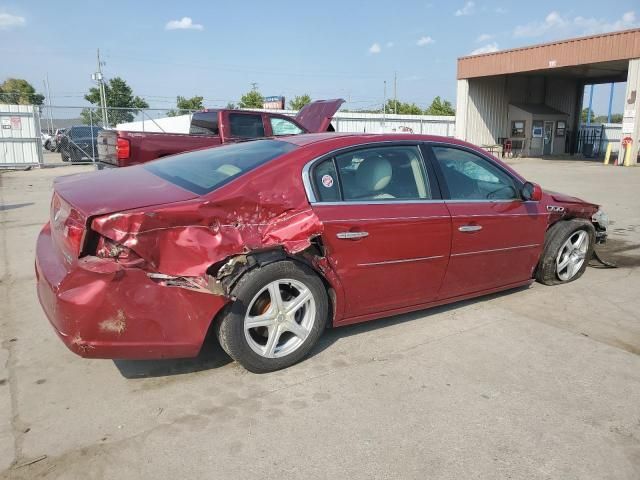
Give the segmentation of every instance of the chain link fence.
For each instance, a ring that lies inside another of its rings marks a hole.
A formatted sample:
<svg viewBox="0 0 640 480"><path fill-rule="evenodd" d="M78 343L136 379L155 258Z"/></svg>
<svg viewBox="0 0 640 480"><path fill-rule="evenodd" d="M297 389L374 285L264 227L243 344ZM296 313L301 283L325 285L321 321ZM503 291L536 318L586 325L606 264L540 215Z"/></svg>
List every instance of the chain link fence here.
<svg viewBox="0 0 640 480"><path fill-rule="evenodd" d="M96 163L100 161L98 143L98 137L103 129L114 129L146 133L190 134L192 110L152 108L140 109L125 108L75 107L42 105L41 109L40 124L42 133L43 165L87 163ZM379 133L409 133L454 136L455 117L449 116L402 115L375 113L351 112L338 112L333 119L332 124L336 132ZM291 110L264 110L269 112L295 116L298 112Z"/></svg>
<svg viewBox="0 0 640 480"><path fill-rule="evenodd" d="M99 108L91 108L43 105L41 109L40 126L42 133L43 161L44 165L62 164L95 163L99 161L99 156L97 143L99 133L106 128L114 128L144 132L188 133L192 110L161 109Z"/></svg>

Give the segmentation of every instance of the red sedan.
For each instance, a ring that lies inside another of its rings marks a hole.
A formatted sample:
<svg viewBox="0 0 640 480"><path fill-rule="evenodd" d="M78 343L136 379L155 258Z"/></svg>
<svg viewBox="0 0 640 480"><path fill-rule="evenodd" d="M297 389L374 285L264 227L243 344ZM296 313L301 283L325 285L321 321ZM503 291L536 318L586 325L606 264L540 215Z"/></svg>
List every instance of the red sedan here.
<svg viewBox="0 0 640 480"><path fill-rule="evenodd" d="M454 139L416 135L363 135L312 134L247 142L181 154L136 167L62 177L56 181L49 220L37 240L36 267L39 299L57 334L72 351L84 357L137 359L197 356L210 329L228 354L250 371L263 372L284 368L304 358L327 326L340 326L452 302L529 284L535 279L549 285L573 281L584 273L595 243L606 239L607 217L596 205L558 193L545 192L481 149Z"/></svg>

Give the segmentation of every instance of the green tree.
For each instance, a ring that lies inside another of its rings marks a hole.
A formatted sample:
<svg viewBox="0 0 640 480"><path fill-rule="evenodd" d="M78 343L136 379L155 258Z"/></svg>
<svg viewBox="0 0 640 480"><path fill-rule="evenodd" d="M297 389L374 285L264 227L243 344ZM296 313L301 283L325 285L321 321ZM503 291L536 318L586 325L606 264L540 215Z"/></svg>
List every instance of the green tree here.
<svg viewBox="0 0 640 480"><path fill-rule="evenodd" d="M386 113L393 113L409 115L418 115L422 114L422 110L414 103L406 103L390 99L386 105Z"/></svg>
<svg viewBox="0 0 640 480"><path fill-rule="evenodd" d="M611 115L611 123L622 123L623 119L623 114L619 113L615 113Z"/></svg>
<svg viewBox="0 0 640 480"><path fill-rule="evenodd" d="M423 112L427 115L450 116L455 115L455 110L452 105L448 100L442 100L440 96L436 96L429 107Z"/></svg>
<svg viewBox="0 0 640 480"><path fill-rule="evenodd" d="M592 123L609 123L608 121L608 116L606 115L600 115L596 117L591 119ZM613 113L611 116L611 121L610 123L622 123L623 115L619 113ZM586 116L584 121L585 123L586 121Z"/></svg>
<svg viewBox="0 0 640 480"><path fill-rule="evenodd" d="M581 115L581 123L586 124L587 122L588 117L589 113L589 108L587 107L582 110ZM595 118L595 114L593 110L591 110L591 114L590 119L591 117L591 122L594 123Z"/></svg>
<svg viewBox="0 0 640 480"><path fill-rule="evenodd" d="M149 107L148 103L142 98L134 95L132 90L125 80L119 77L114 77L105 84L106 102L106 106L110 107L108 111L108 119L110 125L115 125L119 123L132 122L140 109ZM82 120L86 124L102 122L100 107L92 109L84 108L81 113ZM100 92L98 87L92 87L84 98L89 102L94 105L100 106ZM111 109L114 107L118 107L118 109Z"/></svg>
<svg viewBox="0 0 640 480"><path fill-rule="evenodd" d="M195 110L200 110L204 109L203 100L203 96L196 96L189 98L177 96L176 105L178 109L173 109L167 112L167 116L174 116L187 114Z"/></svg>
<svg viewBox="0 0 640 480"><path fill-rule="evenodd" d="M299 96L295 96L289 103L289 107L293 110L301 110L301 109L312 101L311 97L307 94L304 94Z"/></svg>
<svg viewBox="0 0 640 480"><path fill-rule="evenodd" d="M36 93L35 88L27 81L23 79L7 78L0 86L0 103L10 104L33 105L42 105L44 101L44 95Z"/></svg>
<svg viewBox="0 0 640 480"><path fill-rule="evenodd" d="M262 94L254 87L252 90L244 94L241 98L238 104L239 108L263 108L264 98Z"/></svg>

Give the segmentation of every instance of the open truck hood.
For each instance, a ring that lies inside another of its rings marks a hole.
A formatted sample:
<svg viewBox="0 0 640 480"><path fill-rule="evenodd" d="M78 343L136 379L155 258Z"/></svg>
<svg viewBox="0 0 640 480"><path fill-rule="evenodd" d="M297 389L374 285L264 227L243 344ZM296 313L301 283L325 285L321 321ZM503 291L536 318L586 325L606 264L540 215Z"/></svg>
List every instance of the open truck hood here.
<svg viewBox="0 0 640 480"><path fill-rule="evenodd" d="M303 107L298 113L295 118L297 122L303 126L310 133L317 133L326 132L330 124L333 117L340 107L346 101L343 99L333 99L329 100L320 100L312 102Z"/></svg>

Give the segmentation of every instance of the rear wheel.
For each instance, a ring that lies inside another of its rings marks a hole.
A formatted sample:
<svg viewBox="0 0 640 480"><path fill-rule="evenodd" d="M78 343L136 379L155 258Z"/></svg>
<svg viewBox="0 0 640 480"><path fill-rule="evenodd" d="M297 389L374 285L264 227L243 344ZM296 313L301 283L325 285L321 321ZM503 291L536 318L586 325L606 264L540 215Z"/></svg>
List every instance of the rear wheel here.
<svg viewBox="0 0 640 480"><path fill-rule="evenodd" d="M536 279L543 284L552 285L571 282L581 277L586 269L587 265L593 254L595 235L595 230L592 224L585 220L574 219L567 221L561 221L552 226L547 233L544 250L538 265L536 273Z"/></svg>
<svg viewBox="0 0 640 480"><path fill-rule="evenodd" d="M326 290L320 278L309 268L293 261L281 261L257 268L244 275L233 290L232 294L236 299L223 314L217 327L217 335L222 348L235 360L248 370L258 374L285 368L298 362L309 352L324 330L328 313L328 302Z"/></svg>

